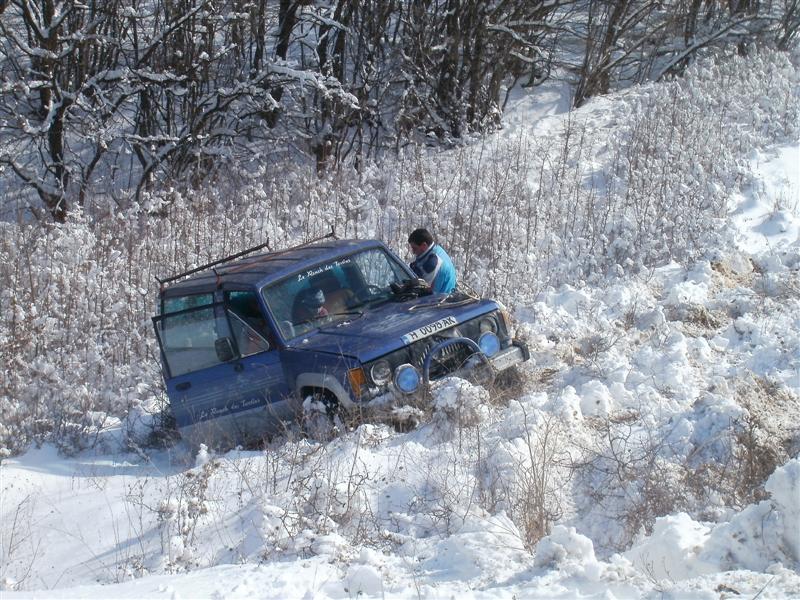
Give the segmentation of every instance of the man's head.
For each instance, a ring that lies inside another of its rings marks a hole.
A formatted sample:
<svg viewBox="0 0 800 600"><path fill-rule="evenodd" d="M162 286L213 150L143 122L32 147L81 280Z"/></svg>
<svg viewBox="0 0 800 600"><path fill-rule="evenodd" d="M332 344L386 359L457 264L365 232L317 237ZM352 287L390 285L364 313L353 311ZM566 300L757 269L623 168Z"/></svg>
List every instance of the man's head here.
<svg viewBox="0 0 800 600"><path fill-rule="evenodd" d="M428 250L434 243L433 237L427 229L423 228L417 228L409 236L408 241L409 247L411 251L415 256L419 256Z"/></svg>

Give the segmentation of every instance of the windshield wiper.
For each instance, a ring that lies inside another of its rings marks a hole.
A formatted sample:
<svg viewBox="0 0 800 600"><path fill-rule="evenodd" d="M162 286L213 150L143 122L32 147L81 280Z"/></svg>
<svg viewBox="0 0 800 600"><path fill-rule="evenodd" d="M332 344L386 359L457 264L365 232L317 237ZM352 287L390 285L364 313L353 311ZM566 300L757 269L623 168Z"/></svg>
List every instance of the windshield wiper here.
<svg viewBox="0 0 800 600"><path fill-rule="evenodd" d="M479 298L462 292L454 292L449 295L434 303L416 304L408 308L409 311L417 309L430 308L448 308L457 307L479 301Z"/></svg>
<svg viewBox="0 0 800 600"><path fill-rule="evenodd" d="M322 320L337 316L356 316L361 317L364 313L360 311L343 311L341 312L337 312L327 313L323 315L317 315L299 322L293 323L295 326L304 324L315 323Z"/></svg>
<svg viewBox="0 0 800 600"><path fill-rule="evenodd" d="M363 311L343 311L339 312L329 313L328 315L319 317L319 319L328 317L345 316L355 316L357 319L363 316ZM326 329L332 327L338 326L348 321L336 321L338 322L325 323L321 324L318 328L320 330Z"/></svg>
<svg viewBox="0 0 800 600"><path fill-rule="evenodd" d="M353 310L351 311L346 311L329 313L325 316L331 317L336 316L346 316L355 315L359 316L359 317L363 315L362 311Z"/></svg>

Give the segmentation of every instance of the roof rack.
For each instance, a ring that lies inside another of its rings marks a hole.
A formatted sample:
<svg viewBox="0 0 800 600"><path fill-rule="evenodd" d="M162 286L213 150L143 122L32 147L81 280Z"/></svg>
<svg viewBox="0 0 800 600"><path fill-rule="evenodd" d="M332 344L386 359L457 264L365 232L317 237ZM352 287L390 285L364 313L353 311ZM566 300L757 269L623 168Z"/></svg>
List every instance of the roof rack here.
<svg viewBox="0 0 800 600"><path fill-rule="evenodd" d="M246 255L269 246L269 239L264 243L239 252L172 276L164 279L155 277L162 288L166 284L190 275L242 257ZM289 248L278 251L268 252L265 256L273 257L298 248L329 238L337 238L333 226L329 233L307 241Z"/></svg>

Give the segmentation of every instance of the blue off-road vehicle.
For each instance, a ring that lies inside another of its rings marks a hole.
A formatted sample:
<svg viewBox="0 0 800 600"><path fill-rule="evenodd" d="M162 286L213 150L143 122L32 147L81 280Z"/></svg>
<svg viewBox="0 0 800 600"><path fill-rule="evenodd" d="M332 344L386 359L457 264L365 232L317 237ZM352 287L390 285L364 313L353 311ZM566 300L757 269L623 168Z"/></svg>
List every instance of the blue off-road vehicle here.
<svg viewBox="0 0 800 600"><path fill-rule="evenodd" d="M302 413L303 401L311 398L324 404L328 412L367 412L419 397L430 381L449 375L481 371L484 377L506 369L529 358L527 347L511 338L508 317L498 303L464 294L432 294L404 263L379 240L325 240L285 250L232 257L162 281L158 315L153 318L161 352L164 378L176 424L183 437L193 443L226 441L237 444L261 438Z"/></svg>

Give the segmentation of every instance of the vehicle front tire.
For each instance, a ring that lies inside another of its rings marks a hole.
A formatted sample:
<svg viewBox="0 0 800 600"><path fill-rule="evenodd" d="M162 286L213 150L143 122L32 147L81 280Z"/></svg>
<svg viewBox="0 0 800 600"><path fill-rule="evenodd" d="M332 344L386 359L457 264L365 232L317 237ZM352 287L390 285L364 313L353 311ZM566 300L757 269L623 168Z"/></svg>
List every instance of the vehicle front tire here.
<svg viewBox="0 0 800 600"><path fill-rule="evenodd" d="M303 430L308 438L321 442L326 442L331 440L343 430L340 405L337 398L330 392L326 390L317 390L305 396L302 405L302 422Z"/></svg>

